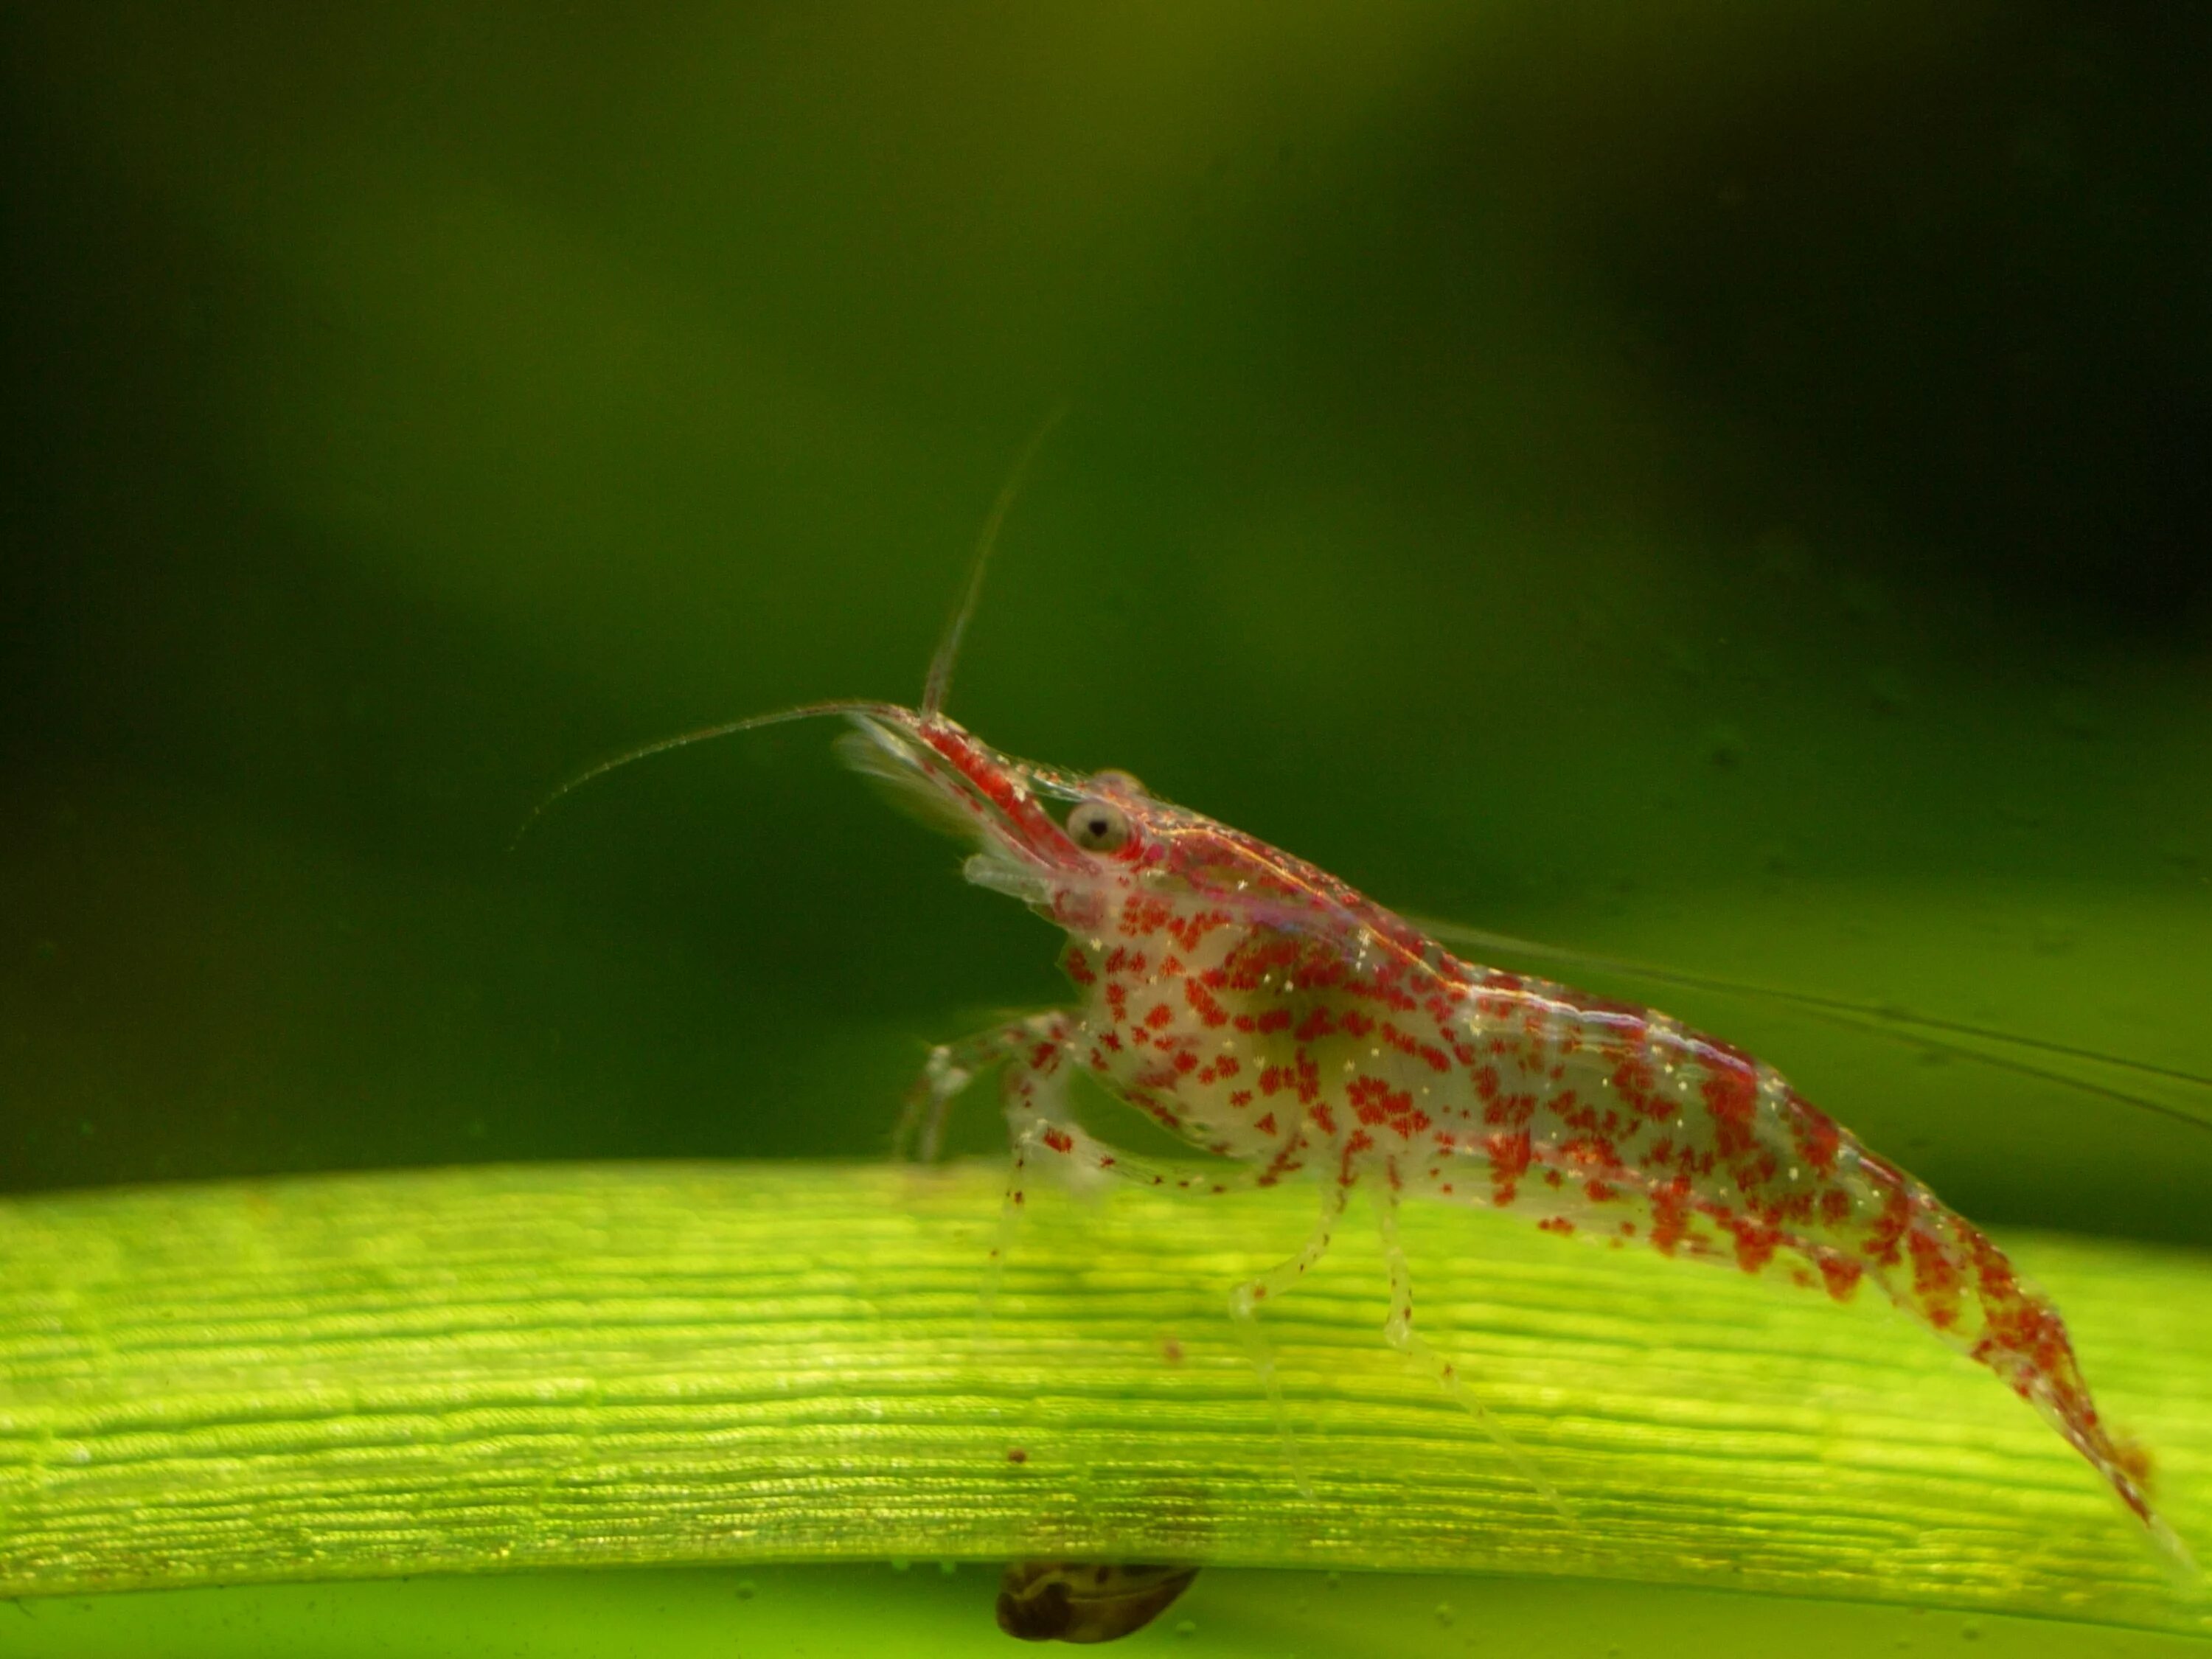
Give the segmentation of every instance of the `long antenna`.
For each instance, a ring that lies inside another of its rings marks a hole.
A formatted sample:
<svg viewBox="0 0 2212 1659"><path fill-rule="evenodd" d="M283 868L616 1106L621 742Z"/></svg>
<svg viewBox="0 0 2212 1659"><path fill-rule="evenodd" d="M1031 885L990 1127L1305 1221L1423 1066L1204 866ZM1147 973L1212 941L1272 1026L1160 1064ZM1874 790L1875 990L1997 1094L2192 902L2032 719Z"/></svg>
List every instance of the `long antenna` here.
<svg viewBox="0 0 2212 1659"><path fill-rule="evenodd" d="M2212 1127L2212 1120L2182 1108L1957 1042L1939 1040L1944 1036L1987 1042L2203 1089L2212 1088L2212 1075L2115 1054L2082 1046L1870 1002L1669 968L1523 939L1433 919L1407 918L1439 940L1507 955L1565 962L1583 968L1658 983L1759 999L1806 1008L1821 1018L1882 1032L2002 1069L2053 1080L2203 1128Z"/></svg>
<svg viewBox="0 0 2212 1659"><path fill-rule="evenodd" d="M1030 437L1001 488L980 535L964 594L935 652L928 672L921 713L925 720L935 717L943 708L965 629L977 606L988 561L1030 466L1047 439L1069 410L1065 400L1053 409ZM616 769L639 760L693 744L787 721L840 714L876 714L895 718L905 717L908 711L872 701L840 700L814 703L711 726L647 743L599 763L567 780L535 805L507 845L511 853L544 813L568 794Z"/></svg>
<svg viewBox="0 0 2212 1659"><path fill-rule="evenodd" d="M707 740L785 722L840 714L870 714L896 716L904 713L892 706L869 701L842 700L814 703L726 722L652 741L599 763L569 778L542 799L530 811L507 845L510 854L544 814L568 794L617 769L654 755Z"/></svg>
<svg viewBox="0 0 2212 1659"><path fill-rule="evenodd" d="M1068 404L1064 401L1054 408L1031 435L1006 477L979 537L964 593L938 646L929 668L920 711L926 720L941 714L950 689L953 671L966 629L979 602L988 562L1030 466L1047 439L1067 413Z"/></svg>
<svg viewBox="0 0 2212 1659"><path fill-rule="evenodd" d="M2042 1066L1930 1035L1914 1017L1891 1012L1865 1017L1814 1006L1808 1009L1809 1017L1841 1027L1909 1043L1929 1052L2050 1083L2139 1109L2152 1115L2200 1130L2212 1129L2212 1120L2145 1094L2139 1094L2090 1080L2051 1066ZM2084 1060L2130 1069L2144 1069L2124 1059L2081 1049L2062 1048L2058 1051ZM2040 1048L2014 1035L1975 1029L1973 1034L1990 1041ZM2156 1075L2188 1076L2150 1067ZM1940 1029L1943 1022L1925 1022Z"/></svg>

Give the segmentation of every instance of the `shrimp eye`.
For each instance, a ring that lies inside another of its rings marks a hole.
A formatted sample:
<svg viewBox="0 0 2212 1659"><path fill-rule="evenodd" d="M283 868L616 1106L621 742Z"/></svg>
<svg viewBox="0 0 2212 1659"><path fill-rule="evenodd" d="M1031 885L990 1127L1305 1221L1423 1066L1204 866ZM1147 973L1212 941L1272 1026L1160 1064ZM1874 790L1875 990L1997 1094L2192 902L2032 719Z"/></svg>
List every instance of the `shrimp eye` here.
<svg viewBox="0 0 2212 1659"><path fill-rule="evenodd" d="M1098 853L1111 853L1125 844L1131 830L1127 817L1120 807L1105 799L1093 799L1078 803L1067 818L1067 832L1071 840L1081 849Z"/></svg>

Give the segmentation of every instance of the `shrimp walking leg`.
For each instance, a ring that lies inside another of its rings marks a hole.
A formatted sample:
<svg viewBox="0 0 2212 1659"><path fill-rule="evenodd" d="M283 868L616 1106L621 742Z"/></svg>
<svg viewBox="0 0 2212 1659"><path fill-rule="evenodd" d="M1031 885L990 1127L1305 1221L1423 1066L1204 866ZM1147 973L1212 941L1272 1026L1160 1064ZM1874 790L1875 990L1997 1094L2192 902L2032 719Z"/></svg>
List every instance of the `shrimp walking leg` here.
<svg viewBox="0 0 2212 1659"><path fill-rule="evenodd" d="M1383 1330L1389 1345L1427 1371L1451 1400L1464 1408L1507 1457L1515 1469L1564 1519L1573 1524L1577 1517L1554 1486L1467 1384L1457 1367L1425 1340L1414 1328L1411 1272L1399 1233L1399 1195L1394 1188L1379 1183L1371 1190L1389 1288L1389 1310Z"/></svg>
<svg viewBox="0 0 2212 1659"><path fill-rule="evenodd" d="M1024 1046L1042 1041L1057 1047L1064 1033L1066 1016L1056 1011L1004 1024L952 1043L934 1046L920 1076L907 1091L902 1113L893 1134L894 1156L905 1157L910 1148L919 1162L934 1162L941 1151L943 1133L952 1103L985 1071L1018 1054Z"/></svg>
<svg viewBox="0 0 2212 1659"><path fill-rule="evenodd" d="M1018 1108L1026 1117L1037 1115L1032 1105L1041 1089L1049 1084L1055 1104L1066 1084L1061 1073L1072 1018L1065 1010L1050 1010L1010 1021L952 1043L938 1045L931 1051L921 1076L908 1091L894 1138L895 1149L902 1155L911 1145L919 1161L933 1162L939 1152L951 1103L982 1073L1004 1063L1010 1066L1001 1086L1010 1119Z"/></svg>
<svg viewBox="0 0 2212 1659"><path fill-rule="evenodd" d="M1072 1017L1064 1011L1047 1011L933 1049L921 1077L909 1093L896 1138L902 1147L920 1133L920 1156L934 1158L951 1102L988 1069L1003 1065L1001 1091L1012 1148L1012 1167L977 1315L978 1340L988 1336L1014 1226L1026 1202L1030 1165L1042 1159L1079 1178L1108 1176L1140 1186L1211 1194L1271 1187L1301 1166L1302 1139L1292 1131L1265 1166L1177 1170L1125 1155L1072 1121L1065 1111L1065 1093L1072 1072Z"/></svg>
<svg viewBox="0 0 2212 1659"><path fill-rule="evenodd" d="M1032 1140L1057 1124L1068 1074L1066 1044L1072 1018L1065 1011L1053 1010L1026 1017L932 1050L921 1078L910 1091L895 1139L902 1151L919 1133L919 1155L927 1161L937 1156L951 1103L984 1072L1002 1065L1001 1095L1013 1145L1012 1166L976 1312L976 1340L988 1339L1016 1215L1024 1203L1027 1165Z"/></svg>
<svg viewBox="0 0 2212 1659"><path fill-rule="evenodd" d="M1079 1176L1108 1176L1146 1187L1217 1194L1273 1186L1300 1167L1304 1142L1293 1129L1264 1165L1178 1172L1121 1153L1069 1120L1063 1102L1073 1069L1071 1015L1054 1010L1012 1022L933 1051L922 1079L911 1096L902 1133L921 1127L924 1151L933 1150L951 1101L991 1066L1003 1064L1002 1097L1012 1142L1012 1165L976 1316L975 1340L988 1340L1015 1227L1026 1203L1030 1166L1040 1160ZM1325 1255L1347 1202L1349 1187L1333 1182L1323 1187L1322 1214L1299 1252L1235 1290L1230 1301L1232 1318L1260 1378L1298 1486L1311 1494L1283 1401L1271 1347L1258 1326L1257 1306L1263 1299L1285 1292Z"/></svg>
<svg viewBox="0 0 2212 1659"><path fill-rule="evenodd" d="M1300 1455L1277 1375L1274 1353L1260 1325L1257 1310L1261 1302L1287 1291L1326 1255L1348 1200L1350 1187L1339 1182L1324 1181L1322 1189L1322 1212L1312 1231L1297 1253L1232 1291L1229 1310L1263 1389L1288 1463L1301 1492L1310 1498L1316 1492Z"/></svg>

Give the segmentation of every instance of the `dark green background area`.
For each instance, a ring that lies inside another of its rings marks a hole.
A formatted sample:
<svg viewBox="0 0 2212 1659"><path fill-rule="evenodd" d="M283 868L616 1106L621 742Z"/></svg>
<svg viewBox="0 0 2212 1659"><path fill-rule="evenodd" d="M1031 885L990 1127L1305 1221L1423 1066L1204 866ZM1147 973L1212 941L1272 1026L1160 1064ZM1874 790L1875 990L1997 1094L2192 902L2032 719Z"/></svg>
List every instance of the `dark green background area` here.
<svg viewBox="0 0 2212 1659"><path fill-rule="evenodd" d="M2185 7L1814 3L985 7L125 5L12 8L3 60L9 504L0 571L0 1187L63 1185L495 1158L877 1155L924 1042L1060 995L1046 933L835 772L822 726L769 732L642 764L564 803L510 856L504 843L544 791L599 755L693 725L828 696L912 698L994 491L1048 408L1072 405L1016 507L954 696L955 713L997 744L1071 766L1116 765L1410 908L1753 979L1881 1000L2203 1070L2212 969L2212 564L2205 546L2212 356L2212 20ZM2212 1137L2113 1103L1744 1002L1669 992L1666 1003L1773 1058L1844 1120L1984 1219L2207 1240Z"/></svg>

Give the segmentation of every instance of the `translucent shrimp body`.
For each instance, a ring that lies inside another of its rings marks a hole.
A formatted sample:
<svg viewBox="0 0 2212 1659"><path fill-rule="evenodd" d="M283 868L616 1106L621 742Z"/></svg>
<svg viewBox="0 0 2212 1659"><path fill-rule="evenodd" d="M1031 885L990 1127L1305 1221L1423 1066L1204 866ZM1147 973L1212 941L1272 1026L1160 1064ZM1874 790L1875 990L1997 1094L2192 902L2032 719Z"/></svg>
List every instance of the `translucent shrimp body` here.
<svg viewBox="0 0 2212 1659"><path fill-rule="evenodd" d="M1849 1298L1868 1281L1936 1336L1993 1370L2076 1449L2166 1549L2186 1559L2148 1498L2148 1460L2101 1422L2058 1313L1984 1234L1800 1097L1773 1068L1655 1012L1462 961L1416 927L1319 869L1218 823L1152 796L1126 774L1073 775L999 755L939 714L854 705L846 757L973 842L969 878L1023 900L1067 933L1063 963L1081 1000L935 1051L910 1115L931 1147L948 1102L983 1069L998 1065L1016 1158L1009 1206L1018 1207L1032 1164L1207 1189L1274 1185L1303 1170L1321 1188L1321 1216L1305 1249L1231 1297L1273 1393L1272 1376L1252 1316L1322 1256L1355 1187L1375 1194L1392 1287L1386 1335L1479 1412L1455 1373L1414 1335L1409 1272L1396 1241L1395 1207L1404 1194L1501 1209L1556 1234L1621 1241ZM1176 1174L1126 1158L1075 1124L1063 1100L1079 1070L1192 1145L1242 1164L1226 1180Z"/></svg>

